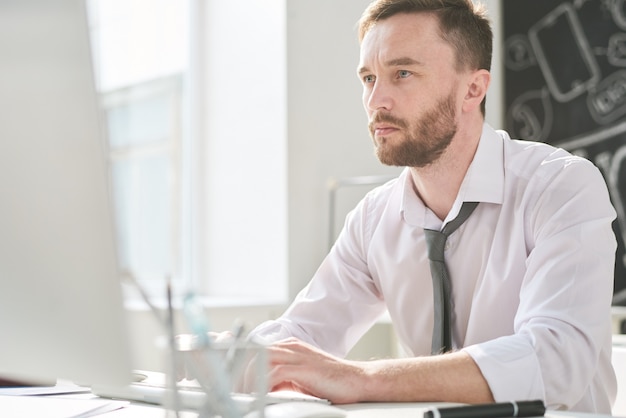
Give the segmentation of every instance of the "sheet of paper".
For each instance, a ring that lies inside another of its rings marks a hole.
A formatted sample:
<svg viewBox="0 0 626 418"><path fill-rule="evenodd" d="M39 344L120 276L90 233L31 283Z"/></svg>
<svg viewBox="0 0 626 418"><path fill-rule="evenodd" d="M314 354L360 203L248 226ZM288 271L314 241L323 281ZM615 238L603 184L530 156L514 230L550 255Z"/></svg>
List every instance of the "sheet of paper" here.
<svg viewBox="0 0 626 418"><path fill-rule="evenodd" d="M54 386L28 386L6 387L0 388L0 396L23 396L46 395L77 394L75 393L89 393L91 389L70 383L60 383Z"/></svg>
<svg viewBox="0 0 626 418"><path fill-rule="evenodd" d="M86 418L94 416L119 409L127 406L130 402L95 399L75 399L45 396L41 397L27 396L0 396L0 415L8 417L17 418L48 417L46 418Z"/></svg>

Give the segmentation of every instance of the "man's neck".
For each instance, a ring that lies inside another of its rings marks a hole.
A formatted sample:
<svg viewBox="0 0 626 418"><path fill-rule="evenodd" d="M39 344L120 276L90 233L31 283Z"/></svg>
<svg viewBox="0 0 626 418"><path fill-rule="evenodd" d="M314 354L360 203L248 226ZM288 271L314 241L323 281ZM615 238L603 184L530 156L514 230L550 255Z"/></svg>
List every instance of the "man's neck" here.
<svg viewBox="0 0 626 418"><path fill-rule="evenodd" d="M457 134L444 154L435 162L425 167L414 167L410 168L415 190L426 206L434 212L442 222L446 218L454 203L466 174L472 161L478 145L482 131L482 121L478 128L466 129L467 134L461 135Z"/></svg>

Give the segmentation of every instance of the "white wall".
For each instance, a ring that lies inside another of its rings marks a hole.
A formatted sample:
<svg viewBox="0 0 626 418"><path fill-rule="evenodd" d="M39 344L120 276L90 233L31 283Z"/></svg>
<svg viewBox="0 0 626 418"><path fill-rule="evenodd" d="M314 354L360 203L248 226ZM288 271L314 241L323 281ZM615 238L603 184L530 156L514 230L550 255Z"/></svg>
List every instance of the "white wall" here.
<svg viewBox="0 0 626 418"><path fill-rule="evenodd" d="M197 236L196 277L204 294L216 295L220 299L257 299L284 301L286 297L287 265L287 149L287 134L285 32L285 0L246 1L242 3L218 0L200 0L198 13L204 17L197 22L200 41L194 52L199 71L193 78L194 107L199 113L195 120L198 136L194 142L197 171L193 177L199 182L194 189L198 209L195 218Z"/></svg>
<svg viewBox="0 0 626 418"><path fill-rule="evenodd" d="M497 129L503 129L503 124L505 111L503 107L504 101L503 71L504 71L502 56L502 20L501 16L502 12L501 4L501 0L483 0L482 2L486 7L492 22L492 27L494 34L493 52L491 73L492 77L491 85L487 97L487 111L486 118L487 122Z"/></svg>

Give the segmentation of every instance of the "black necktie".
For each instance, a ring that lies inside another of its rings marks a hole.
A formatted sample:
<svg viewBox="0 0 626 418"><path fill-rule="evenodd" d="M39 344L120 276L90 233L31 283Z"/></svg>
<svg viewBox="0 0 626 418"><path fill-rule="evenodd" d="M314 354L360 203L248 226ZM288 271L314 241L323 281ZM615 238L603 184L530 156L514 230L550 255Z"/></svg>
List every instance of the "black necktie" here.
<svg viewBox="0 0 626 418"><path fill-rule="evenodd" d="M450 319L451 315L450 292L450 281L445 264L444 255L444 250L447 237L453 233L470 215L479 203L477 202L464 202L457 217L453 220L446 224L442 231L426 229L424 231L427 245L433 283L434 303L434 324L431 354L437 354L451 350L451 326Z"/></svg>

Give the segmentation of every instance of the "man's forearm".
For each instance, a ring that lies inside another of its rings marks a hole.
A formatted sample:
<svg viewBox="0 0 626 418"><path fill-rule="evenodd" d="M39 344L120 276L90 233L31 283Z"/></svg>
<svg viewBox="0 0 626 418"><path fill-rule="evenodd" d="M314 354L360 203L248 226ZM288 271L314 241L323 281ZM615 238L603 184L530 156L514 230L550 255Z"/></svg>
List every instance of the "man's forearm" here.
<svg viewBox="0 0 626 418"><path fill-rule="evenodd" d="M494 400L488 385L476 363L467 353L457 352L437 356L387 360L380 360L363 363L366 370L361 386L363 401L433 401L471 403L480 403L493 402Z"/></svg>

